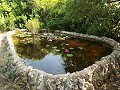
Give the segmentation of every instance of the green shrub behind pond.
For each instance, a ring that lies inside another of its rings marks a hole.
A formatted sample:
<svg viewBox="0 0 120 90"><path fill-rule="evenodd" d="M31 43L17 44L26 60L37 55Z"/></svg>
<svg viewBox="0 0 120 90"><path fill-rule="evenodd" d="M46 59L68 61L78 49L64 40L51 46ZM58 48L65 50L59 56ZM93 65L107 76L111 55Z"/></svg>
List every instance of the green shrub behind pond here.
<svg viewBox="0 0 120 90"><path fill-rule="evenodd" d="M65 30L78 32L83 33L91 34L101 36L106 36L110 37L117 34L114 33L120 29L116 28L114 27L119 27L118 22L119 24L120 18L120 8L116 8L116 6L112 4L109 4L111 5L104 3L106 2L101 2L97 3L90 0L84 0L86 1L80 0L69 0L67 3L65 10L65 16L63 18L60 23L61 23L61 27L65 28L63 29ZM101 1L99 0L98 0L96 1Z"/></svg>
<svg viewBox="0 0 120 90"><path fill-rule="evenodd" d="M7 0L1 0L0 3L1 4L0 7L0 30L12 30L15 28L13 27L20 28L25 28L30 29L27 27L31 25L25 24L29 22L30 22L34 24L34 19L36 19L39 24L40 28L39 27L38 32L41 28L45 28L55 30L62 30L71 31L75 32L96 35L101 36L114 37L112 38L117 37L119 36L120 24L119 25L120 17L120 7L116 7L116 4L111 3L109 4L105 1L107 0L13 0L15 1ZM37 24L33 25L33 26L37 28L38 27ZM118 5L120 5L119 2Z"/></svg>

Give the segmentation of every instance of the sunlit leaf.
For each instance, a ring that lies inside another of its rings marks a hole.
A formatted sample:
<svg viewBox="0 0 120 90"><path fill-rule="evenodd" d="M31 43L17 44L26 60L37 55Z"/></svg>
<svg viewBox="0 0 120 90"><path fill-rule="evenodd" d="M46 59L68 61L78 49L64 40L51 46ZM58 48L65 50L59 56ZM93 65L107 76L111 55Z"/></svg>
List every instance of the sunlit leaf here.
<svg viewBox="0 0 120 90"><path fill-rule="evenodd" d="M65 44L68 46L70 44Z"/></svg>
<svg viewBox="0 0 120 90"><path fill-rule="evenodd" d="M73 54L67 54L67 57L73 57Z"/></svg>
<svg viewBox="0 0 120 90"><path fill-rule="evenodd" d="M55 47L51 47L55 49L58 47L54 46Z"/></svg>
<svg viewBox="0 0 120 90"><path fill-rule="evenodd" d="M55 51L59 52L61 50L55 49Z"/></svg>
<svg viewBox="0 0 120 90"><path fill-rule="evenodd" d="M66 49L64 47L61 49Z"/></svg>
<svg viewBox="0 0 120 90"><path fill-rule="evenodd" d="M78 49L83 50L85 48L81 47L78 47Z"/></svg>
<svg viewBox="0 0 120 90"><path fill-rule="evenodd" d="M68 49L73 50L75 48L70 48Z"/></svg>

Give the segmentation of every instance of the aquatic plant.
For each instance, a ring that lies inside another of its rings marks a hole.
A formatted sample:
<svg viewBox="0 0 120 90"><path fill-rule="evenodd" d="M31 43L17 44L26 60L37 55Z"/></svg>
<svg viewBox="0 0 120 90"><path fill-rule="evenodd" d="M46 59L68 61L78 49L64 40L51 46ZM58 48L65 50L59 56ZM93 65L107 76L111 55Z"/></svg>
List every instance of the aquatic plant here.
<svg viewBox="0 0 120 90"><path fill-rule="evenodd" d="M55 49L58 47L54 46L55 47L51 47Z"/></svg>
<svg viewBox="0 0 120 90"><path fill-rule="evenodd" d="M85 48L81 47L78 47L78 49L83 50Z"/></svg>
<svg viewBox="0 0 120 90"><path fill-rule="evenodd" d="M59 52L61 50L55 49L55 51Z"/></svg>
<svg viewBox="0 0 120 90"><path fill-rule="evenodd" d="M31 19L26 22L26 28L31 32L33 33L31 34L34 34L38 32L39 28L40 28L39 23L37 19Z"/></svg>
<svg viewBox="0 0 120 90"><path fill-rule="evenodd" d="M67 57L73 57L73 54L67 54Z"/></svg>
<svg viewBox="0 0 120 90"><path fill-rule="evenodd" d="M75 48L70 48L68 49L73 50Z"/></svg>
<svg viewBox="0 0 120 90"><path fill-rule="evenodd" d="M65 53L69 53L71 51L69 49L65 49Z"/></svg>

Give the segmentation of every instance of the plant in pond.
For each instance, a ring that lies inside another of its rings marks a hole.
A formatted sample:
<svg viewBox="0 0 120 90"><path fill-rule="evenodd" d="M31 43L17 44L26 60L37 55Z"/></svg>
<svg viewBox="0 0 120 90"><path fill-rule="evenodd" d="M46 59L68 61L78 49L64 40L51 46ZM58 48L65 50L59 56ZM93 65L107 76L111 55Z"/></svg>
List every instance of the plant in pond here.
<svg viewBox="0 0 120 90"><path fill-rule="evenodd" d="M68 49L73 50L75 48L70 48Z"/></svg>
<svg viewBox="0 0 120 90"><path fill-rule="evenodd" d="M31 19L27 21L26 23L26 27L31 33L32 31L32 35L33 34L37 33L40 27L40 25L37 19Z"/></svg>
<svg viewBox="0 0 120 90"><path fill-rule="evenodd" d="M49 72L53 73L55 70L57 71L61 69L62 66L64 70L59 72L61 73L72 72L82 70L83 68L88 66L94 63L94 61L102 57L99 54L107 55L105 51L110 49L105 48L101 48L101 44L99 45L100 44L96 42L86 41L88 40L83 40L72 38L65 40L59 40L50 42L46 39L48 38L41 39L44 38L40 35L35 35L35 41L34 43L30 43L24 44L20 42L19 43L18 45L15 45L17 49L16 50L19 54L25 61L25 63L30 65L34 67L35 68L40 69L46 72L51 73ZM97 52L101 52L99 53L101 54L97 53L97 58L96 56L96 52L93 52L91 55L91 51L95 49ZM17 39L23 40L23 38L19 38ZM65 45L66 43L70 45L67 46ZM104 51L100 51L100 49L102 50ZM50 66L51 64L52 66L52 67ZM49 70L52 69L51 71ZM24 39L26 39L25 37ZM79 50L78 48L79 46ZM84 49L85 47L85 51ZM44 68L46 69L43 69ZM65 71L67 72L64 72Z"/></svg>
<svg viewBox="0 0 120 90"><path fill-rule="evenodd" d="M31 38L25 38L23 41L24 44L30 44L31 43L32 44L33 43L33 39Z"/></svg>
<svg viewBox="0 0 120 90"><path fill-rule="evenodd" d="M60 50L59 49L55 49L55 51L59 52Z"/></svg>
<svg viewBox="0 0 120 90"><path fill-rule="evenodd" d="M78 47L78 49L83 50L85 48L81 47Z"/></svg>
<svg viewBox="0 0 120 90"><path fill-rule="evenodd" d="M61 34L59 35L58 34L56 38L58 39L56 40L65 40L71 37Z"/></svg>
<svg viewBox="0 0 120 90"><path fill-rule="evenodd" d="M26 28L30 31L32 32L33 38L33 43L36 43L35 42L35 36L34 36L38 31L40 27L40 22L39 24L38 19L31 19L27 21L26 24ZM34 45L35 44L33 44L33 45ZM34 49L34 48L33 47L33 49Z"/></svg>
<svg viewBox="0 0 120 90"><path fill-rule="evenodd" d="M73 57L73 54L67 54L67 57Z"/></svg>
<svg viewBox="0 0 120 90"><path fill-rule="evenodd" d="M20 29L15 29L15 33L12 35L16 37L16 36L19 37L22 32L21 33Z"/></svg>
<svg viewBox="0 0 120 90"><path fill-rule="evenodd" d="M52 48L56 49L58 47L54 46Z"/></svg>
<svg viewBox="0 0 120 90"><path fill-rule="evenodd" d="M65 49L65 53L69 53L71 51L69 49Z"/></svg>

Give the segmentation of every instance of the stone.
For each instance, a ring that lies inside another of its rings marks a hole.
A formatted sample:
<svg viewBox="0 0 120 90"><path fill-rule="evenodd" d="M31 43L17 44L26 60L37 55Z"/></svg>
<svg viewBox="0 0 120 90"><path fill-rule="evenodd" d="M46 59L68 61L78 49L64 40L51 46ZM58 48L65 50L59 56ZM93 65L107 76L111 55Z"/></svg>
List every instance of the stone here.
<svg viewBox="0 0 120 90"><path fill-rule="evenodd" d="M4 40L6 46L8 51L9 51L9 56L11 57L10 59L10 63L11 63L9 67L13 68L11 69L17 72L15 73L22 73L19 75L23 75L28 79L26 83L34 90L71 90L99 90L102 85L103 85L105 80L106 80L111 76L114 74L116 75L120 74L120 44L112 39L104 37L99 37L90 35L80 34L73 32L69 32L63 31L59 32L62 34L66 34L69 36L71 35L75 37L78 36L85 39L101 41L104 43L108 44L111 47L113 47L113 52L109 55L101 58L100 61L96 62L92 65L80 71L75 72L70 74L71 73L64 74L54 75L46 73L43 71L37 70L30 66L26 66L23 61L17 54L15 50L14 45L12 40L11 35L14 34L14 31L11 31L7 33L7 37Z"/></svg>

